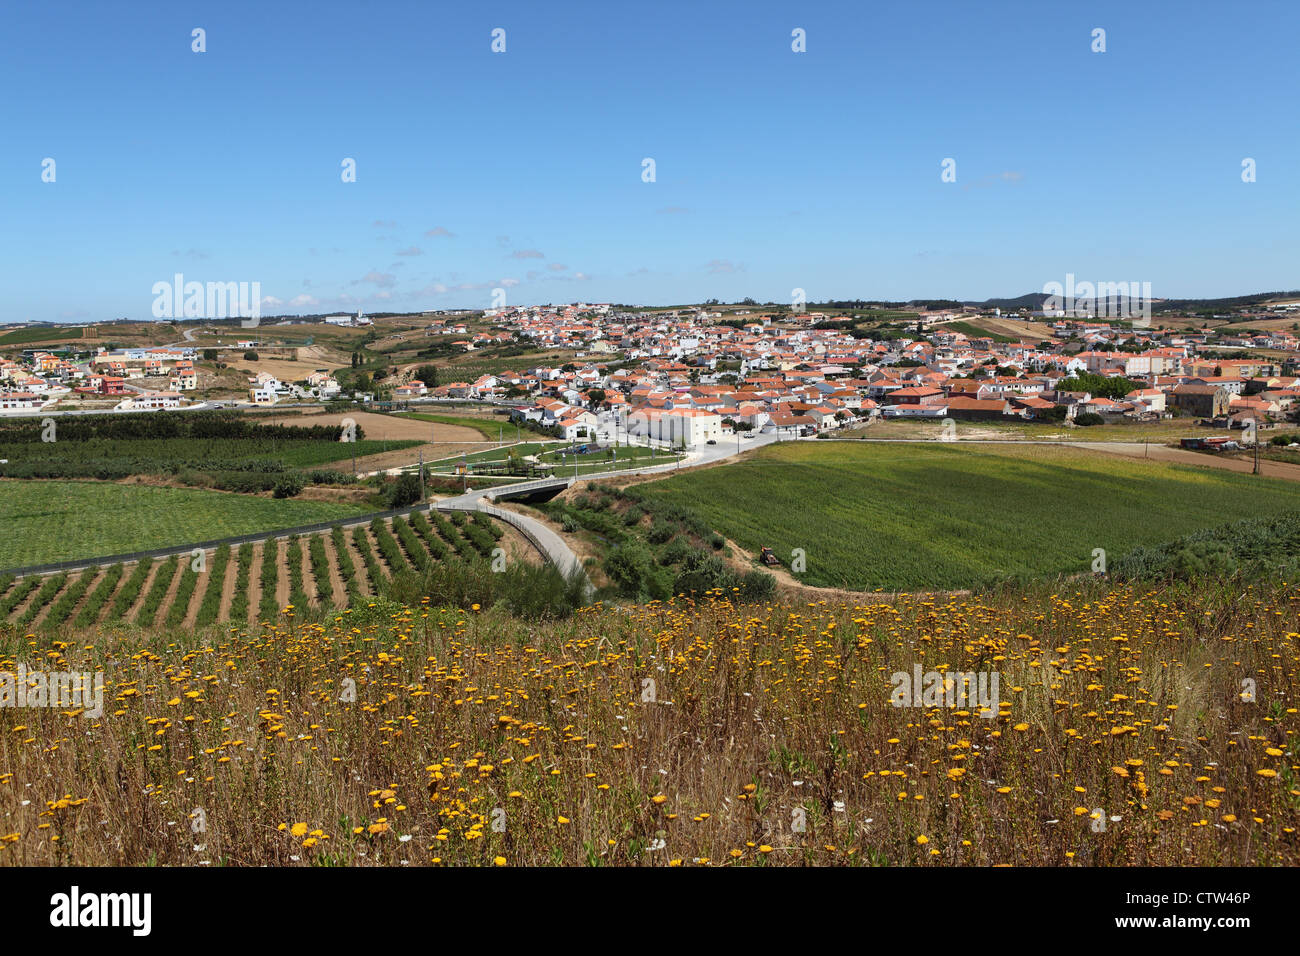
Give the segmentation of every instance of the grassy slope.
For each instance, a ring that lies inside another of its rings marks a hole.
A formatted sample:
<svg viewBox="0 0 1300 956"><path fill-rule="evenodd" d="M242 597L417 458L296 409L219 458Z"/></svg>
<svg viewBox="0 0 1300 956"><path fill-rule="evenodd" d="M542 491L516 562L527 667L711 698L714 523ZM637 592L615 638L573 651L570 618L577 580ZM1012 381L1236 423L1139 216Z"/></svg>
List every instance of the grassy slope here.
<svg viewBox="0 0 1300 956"><path fill-rule="evenodd" d="M676 501L699 512L710 524L751 552L770 545L787 565L793 548L806 550L807 571L799 578L812 585L873 589L962 588L1039 574L1068 574L1091 571L1094 549L1101 548L1113 559L1137 546L1164 542L1193 530L1300 506L1300 487L1290 483L1219 471L1100 456L1083 450L1049 447L858 446L838 444L829 448L811 444L788 444L764 449L746 461L645 485L650 497Z"/></svg>
<svg viewBox="0 0 1300 956"><path fill-rule="evenodd" d="M196 490L71 481L14 482L0 480L0 568L149 549L335 519L356 513L357 509L343 504L251 497Z"/></svg>

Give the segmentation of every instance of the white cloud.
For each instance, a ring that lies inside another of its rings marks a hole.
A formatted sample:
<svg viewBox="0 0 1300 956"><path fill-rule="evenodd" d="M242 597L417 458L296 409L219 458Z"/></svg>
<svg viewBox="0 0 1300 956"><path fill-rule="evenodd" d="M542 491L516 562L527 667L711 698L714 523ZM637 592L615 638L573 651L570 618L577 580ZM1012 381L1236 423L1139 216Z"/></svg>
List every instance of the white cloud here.
<svg viewBox="0 0 1300 956"><path fill-rule="evenodd" d="M729 260L721 259L714 259L707 264L706 268L710 274L728 274L746 271L743 264L737 265Z"/></svg>
<svg viewBox="0 0 1300 956"><path fill-rule="evenodd" d="M354 285L361 282L373 284L381 288L386 288L395 285L396 281L396 277L390 273L382 273L372 270L360 279L352 281Z"/></svg>

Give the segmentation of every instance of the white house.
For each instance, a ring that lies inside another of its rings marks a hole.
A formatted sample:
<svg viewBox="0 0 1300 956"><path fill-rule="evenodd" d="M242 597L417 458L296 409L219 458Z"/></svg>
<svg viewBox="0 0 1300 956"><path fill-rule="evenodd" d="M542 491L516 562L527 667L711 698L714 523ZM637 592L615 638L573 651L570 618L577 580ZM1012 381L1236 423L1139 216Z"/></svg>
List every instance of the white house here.
<svg viewBox="0 0 1300 956"><path fill-rule="evenodd" d="M46 399L39 395L29 392L9 392L0 394L0 411L19 411L41 409L46 403Z"/></svg>
<svg viewBox="0 0 1300 956"><path fill-rule="evenodd" d="M179 392L171 391L159 391L157 392L143 392L125 400L117 406L118 410L148 410L180 408L181 396Z"/></svg>
<svg viewBox="0 0 1300 956"><path fill-rule="evenodd" d="M631 435L667 442L675 446L693 448L710 440L716 441L722 437L722 416L714 412L690 408L661 409L651 408L638 408L627 416L626 427Z"/></svg>
<svg viewBox="0 0 1300 956"><path fill-rule="evenodd" d="M250 388L250 398L253 403L257 405L271 405L276 403L277 399L277 391L275 387L275 383L273 379L271 383L262 383L254 385Z"/></svg>

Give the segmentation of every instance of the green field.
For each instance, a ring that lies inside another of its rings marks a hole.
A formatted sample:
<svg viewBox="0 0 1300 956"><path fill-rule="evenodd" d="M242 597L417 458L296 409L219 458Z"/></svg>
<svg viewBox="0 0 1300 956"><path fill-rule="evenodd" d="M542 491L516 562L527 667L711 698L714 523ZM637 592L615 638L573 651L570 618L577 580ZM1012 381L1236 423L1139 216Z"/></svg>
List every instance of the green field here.
<svg viewBox="0 0 1300 956"><path fill-rule="evenodd" d="M12 568L57 561L139 551L332 520L355 514L360 510L348 505L313 501L281 500L185 489L79 481L0 482L0 568Z"/></svg>
<svg viewBox="0 0 1300 956"><path fill-rule="evenodd" d="M0 473L0 477L27 479L120 479L138 475L172 475L182 484L232 491L257 492L272 490L286 473L300 468L317 484L339 480L348 459L414 446L420 442L366 439L362 433L358 442L341 442L337 426L295 426L267 424L222 412L193 412L177 417L149 413L89 416L60 420L47 429L36 419L0 420ZM338 463L342 468L321 468Z"/></svg>
<svg viewBox="0 0 1300 956"><path fill-rule="evenodd" d="M895 590L976 588L1007 580L1090 572L1097 547L1113 562L1135 546L1160 544L1196 530L1300 507L1300 484L1206 468L1169 465L1053 446L872 445L789 443L761 449L744 461L638 486L651 509L657 501L687 507L752 554L769 545L788 569L793 548L805 549L807 570L796 577L813 586Z"/></svg>
<svg viewBox="0 0 1300 956"><path fill-rule="evenodd" d="M60 341L84 338L84 329L80 327L34 327L13 330L8 332L0 333L0 347L16 345L23 345L48 341Z"/></svg>

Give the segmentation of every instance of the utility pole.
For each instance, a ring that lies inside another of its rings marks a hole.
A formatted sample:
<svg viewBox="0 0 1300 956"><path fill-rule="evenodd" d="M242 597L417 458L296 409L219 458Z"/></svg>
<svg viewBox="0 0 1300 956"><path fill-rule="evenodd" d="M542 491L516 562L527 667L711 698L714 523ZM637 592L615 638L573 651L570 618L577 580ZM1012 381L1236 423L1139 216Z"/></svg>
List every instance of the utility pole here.
<svg viewBox="0 0 1300 956"><path fill-rule="evenodd" d="M1260 475L1259 452L1259 445L1258 436L1256 436L1254 447L1254 464L1253 475Z"/></svg>
<svg viewBox="0 0 1300 956"><path fill-rule="evenodd" d="M421 447L419 455L419 468L420 490L420 500L423 501L425 494L423 460L423 450Z"/></svg>

